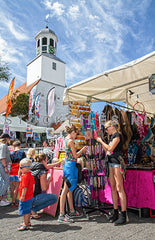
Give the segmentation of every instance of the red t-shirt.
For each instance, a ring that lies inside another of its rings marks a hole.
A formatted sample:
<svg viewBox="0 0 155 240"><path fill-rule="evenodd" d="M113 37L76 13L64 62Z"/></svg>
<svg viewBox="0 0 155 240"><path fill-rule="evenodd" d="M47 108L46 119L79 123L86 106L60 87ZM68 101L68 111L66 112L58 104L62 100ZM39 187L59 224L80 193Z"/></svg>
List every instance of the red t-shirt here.
<svg viewBox="0 0 155 240"><path fill-rule="evenodd" d="M19 187L19 200L22 194L22 190L23 188L27 188L27 190L25 196L25 200L23 201L26 201L32 198L33 196L33 185L35 184L35 180L31 173L32 172L29 172L25 173L21 175L21 179Z"/></svg>

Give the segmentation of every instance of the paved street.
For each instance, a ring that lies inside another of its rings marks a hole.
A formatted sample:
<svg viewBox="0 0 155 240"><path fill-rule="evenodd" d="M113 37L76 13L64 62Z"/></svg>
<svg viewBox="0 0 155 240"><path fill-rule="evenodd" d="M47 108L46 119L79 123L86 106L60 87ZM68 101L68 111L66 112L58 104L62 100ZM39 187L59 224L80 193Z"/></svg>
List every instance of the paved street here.
<svg viewBox="0 0 155 240"><path fill-rule="evenodd" d="M0 207L0 240L8 240L13 239L24 240L24 238L31 240L33 239L38 240L48 239L57 240L63 239L66 240L83 240L87 239L92 240L96 239L100 240L124 240L128 239L135 240L151 240L155 239L155 218L142 218L140 219L137 212L129 210L128 212L130 223L126 225L122 226L115 226L107 221L106 217L100 212L96 212L89 214L90 218L89 220L84 216L76 220L76 222L71 224L64 224L57 222L57 217L54 218L44 213L41 213L41 218L37 220L31 219L32 226L30 230L22 232L16 231L19 224L23 222L23 218L20 216L18 216L18 208L7 207Z"/></svg>

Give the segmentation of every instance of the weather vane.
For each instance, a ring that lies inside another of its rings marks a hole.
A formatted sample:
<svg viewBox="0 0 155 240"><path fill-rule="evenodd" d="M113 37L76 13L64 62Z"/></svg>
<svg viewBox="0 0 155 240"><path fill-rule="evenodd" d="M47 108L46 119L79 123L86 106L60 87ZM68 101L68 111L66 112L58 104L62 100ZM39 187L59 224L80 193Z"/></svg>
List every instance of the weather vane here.
<svg viewBox="0 0 155 240"><path fill-rule="evenodd" d="M46 26L48 29L49 18L49 14L47 14L46 17Z"/></svg>

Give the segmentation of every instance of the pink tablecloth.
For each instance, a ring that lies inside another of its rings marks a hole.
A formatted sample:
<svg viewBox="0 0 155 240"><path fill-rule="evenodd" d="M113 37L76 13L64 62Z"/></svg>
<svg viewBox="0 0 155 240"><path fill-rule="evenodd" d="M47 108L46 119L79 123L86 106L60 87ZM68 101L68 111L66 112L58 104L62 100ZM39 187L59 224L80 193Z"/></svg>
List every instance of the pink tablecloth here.
<svg viewBox="0 0 155 240"><path fill-rule="evenodd" d="M124 183L125 191L127 195L127 203L128 207L144 208L148 208L155 209L155 179L155 170L151 171L133 170L127 170L126 177L126 179ZM104 190L99 190L99 201L108 203L112 203L111 191L110 188L109 183L107 183ZM93 190L92 194L92 198L94 198L96 194Z"/></svg>
<svg viewBox="0 0 155 240"><path fill-rule="evenodd" d="M49 171L47 172L51 173L52 179L52 180L49 185L49 187L46 192L47 193L52 194L56 194L58 197L59 200L59 197L61 189L62 183L63 169L59 168L52 168L54 169L49 169ZM44 211L45 212L53 216L55 216L58 204L58 200L56 203L45 208Z"/></svg>

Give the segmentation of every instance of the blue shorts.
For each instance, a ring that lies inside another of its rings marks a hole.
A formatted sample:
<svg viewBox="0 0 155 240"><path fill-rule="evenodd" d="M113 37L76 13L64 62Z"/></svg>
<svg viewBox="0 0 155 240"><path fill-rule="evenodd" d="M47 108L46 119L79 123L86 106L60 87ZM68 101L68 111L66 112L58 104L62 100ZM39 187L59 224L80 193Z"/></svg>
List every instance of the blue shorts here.
<svg viewBox="0 0 155 240"><path fill-rule="evenodd" d="M19 201L19 215L23 215L31 213L32 205L33 198L30 199L26 201L22 201L24 202Z"/></svg>
<svg viewBox="0 0 155 240"><path fill-rule="evenodd" d="M120 167L120 164L114 163L108 163L110 169L111 168L116 168Z"/></svg>
<svg viewBox="0 0 155 240"><path fill-rule="evenodd" d="M11 183L13 181L19 182L19 179L17 175L10 175L10 179Z"/></svg>

